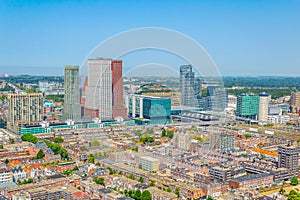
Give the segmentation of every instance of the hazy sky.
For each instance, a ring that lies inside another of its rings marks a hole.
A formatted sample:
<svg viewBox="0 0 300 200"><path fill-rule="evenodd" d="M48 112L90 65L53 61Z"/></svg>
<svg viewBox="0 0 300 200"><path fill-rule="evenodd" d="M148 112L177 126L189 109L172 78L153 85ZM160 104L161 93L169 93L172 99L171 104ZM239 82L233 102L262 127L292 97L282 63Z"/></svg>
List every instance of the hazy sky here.
<svg viewBox="0 0 300 200"><path fill-rule="evenodd" d="M300 76L300 0L228 0L220 1L206 0L184 1L172 0L160 1L156 0L142 1L104 1L70 0L66 1L44 0L28 1L1 0L0 5L0 73L24 74L63 75L63 65L79 65L91 50L102 41L114 34L134 28L147 27L159 27L173 29L185 34L194 39L206 49L217 65L222 75L283 75ZM125 72L134 67L149 63L160 63L177 69L184 61L159 52L145 51L131 54L123 57Z"/></svg>

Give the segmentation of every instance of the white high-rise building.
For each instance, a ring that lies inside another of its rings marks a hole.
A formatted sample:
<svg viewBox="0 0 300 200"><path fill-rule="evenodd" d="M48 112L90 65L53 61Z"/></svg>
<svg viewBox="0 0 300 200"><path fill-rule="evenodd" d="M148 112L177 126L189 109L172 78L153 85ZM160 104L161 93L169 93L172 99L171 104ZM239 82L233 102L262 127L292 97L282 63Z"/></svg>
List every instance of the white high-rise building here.
<svg viewBox="0 0 300 200"><path fill-rule="evenodd" d="M271 98L271 96L267 94L264 93L259 95L259 105L258 120L260 124L264 124L268 123L268 112L269 102Z"/></svg>
<svg viewBox="0 0 300 200"><path fill-rule="evenodd" d="M100 120L112 120L112 80L111 59L96 58L98 59L88 59L88 85L86 91L86 97L85 108L87 111L87 113L98 113L96 114L90 114L90 116L95 116L99 115Z"/></svg>

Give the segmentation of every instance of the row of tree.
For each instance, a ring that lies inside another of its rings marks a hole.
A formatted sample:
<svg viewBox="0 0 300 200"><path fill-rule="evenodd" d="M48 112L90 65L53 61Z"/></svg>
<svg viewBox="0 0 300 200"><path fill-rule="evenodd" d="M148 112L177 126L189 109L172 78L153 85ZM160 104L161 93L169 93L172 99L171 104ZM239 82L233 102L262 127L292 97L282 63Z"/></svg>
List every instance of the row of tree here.
<svg viewBox="0 0 300 200"><path fill-rule="evenodd" d="M128 190L124 190L124 192L125 196L130 197L136 200L150 200L152 199L151 194L148 190L144 190L142 193L138 188L136 191Z"/></svg>
<svg viewBox="0 0 300 200"><path fill-rule="evenodd" d="M48 147L53 151L55 155L59 154L60 155L62 159L69 159L67 150L63 147L58 144L54 143L51 142L47 140L43 140ZM21 136L21 138L23 141L27 141L35 144L39 141L42 140L38 138L31 134L25 134ZM42 154L43 153L40 153L40 157ZM60 140L59 138L58 140Z"/></svg>

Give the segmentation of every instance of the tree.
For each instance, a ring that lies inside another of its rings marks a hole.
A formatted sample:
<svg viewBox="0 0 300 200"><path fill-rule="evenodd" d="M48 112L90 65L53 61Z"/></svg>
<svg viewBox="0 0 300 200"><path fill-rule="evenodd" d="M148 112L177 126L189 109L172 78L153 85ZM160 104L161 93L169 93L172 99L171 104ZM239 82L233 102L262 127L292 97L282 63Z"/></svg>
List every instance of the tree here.
<svg viewBox="0 0 300 200"><path fill-rule="evenodd" d="M208 196L207 200L215 200L210 196Z"/></svg>
<svg viewBox="0 0 300 200"><path fill-rule="evenodd" d="M116 171L109 167L106 168L110 171L110 175L116 174Z"/></svg>
<svg viewBox="0 0 300 200"><path fill-rule="evenodd" d="M36 92L36 88L31 88L24 91L27 93L35 93Z"/></svg>
<svg viewBox="0 0 300 200"><path fill-rule="evenodd" d="M135 192L134 197L134 199L138 200L142 199L141 198L142 193L141 192L138 188Z"/></svg>
<svg viewBox="0 0 300 200"><path fill-rule="evenodd" d="M53 142L57 143L61 143L65 141L64 140L62 137L58 136L53 138Z"/></svg>
<svg viewBox="0 0 300 200"><path fill-rule="evenodd" d="M100 177L101 178L95 177L94 176L93 181L97 184L99 184L104 186L105 185L104 182L104 178Z"/></svg>
<svg viewBox="0 0 300 200"><path fill-rule="evenodd" d="M94 163L94 157L91 153L88 158L88 163Z"/></svg>
<svg viewBox="0 0 300 200"><path fill-rule="evenodd" d="M144 190L142 193L141 198L141 200L151 200L152 198L150 192L148 190Z"/></svg>
<svg viewBox="0 0 300 200"><path fill-rule="evenodd" d="M151 137L147 134L145 134L140 137L140 142L146 143L146 142L150 143L154 142L154 138Z"/></svg>
<svg viewBox="0 0 300 200"><path fill-rule="evenodd" d="M247 139L251 137L251 135L247 133L247 134L244 135Z"/></svg>
<svg viewBox="0 0 300 200"><path fill-rule="evenodd" d="M0 97L0 100L3 101L7 98L7 96L2 94Z"/></svg>
<svg viewBox="0 0 300 200"><path fill-rule="evenodd" d="M45 155L43 151L42 152L41 148L37 154L36 158L39 159L45 158L44 157Z"/></svg>
<svg viewBox="0 0 300 200"><path fill-rule="evenodd" d="M133 197L133 191L131 190L128 191L128 196L131 197Z"/></svg>
<svg viewBox="0 0 300 200"><path fill-rule="evenodd" d="M155 182L153 181L151 181L149 185L150 186L154 187L155 186Z"/></svg>
<svg viewBox="0 0 300 200"><path fill-rule="evenodd" d="M180 196L180 188L176 188L174 193L176 194L179 199Z"/></svg>
<svg viewBox="0 0 300 200"><path fill-rule="evenodd" d="M21 136L22 141L27 141L35 144L40 140L31 134L25 134Z"/></svg>
<svg viewBox="0 0 300 200"><path fill-rule="evenodd" d="M69 176L73 175L72 174L72 170L67 170L61 173L64 175Z"/></svg>
<svg viewBox="0 0 300 200"><path fill-rule="evenodd" d="M292 179L291 177L290 183L291 181L291 185L296 186L294 185L298 185L298 178L297 177L293 177Z"/></svg>
<svg viewBox="0 0 300 200"><path fill-rule="evenodd" d="M75 166L72 171L78 171L79 170L78 166Z"/></svg>
<svg viewBox="0 0 300 200"><path fill-rule="evenodd" d="M133 174L129 174L131 175L127 176L127 178L134 180L135 180L135 176Z"/></svg>
<svg viewBox="0 0 300 200"><path fill-rule="evenodd" d="M141 136L141 130L134 130L134 134L138 136Z"/></svg>
<svg viewBox="0 0 300 200"><path fill-rule="evenodd" d="M291 126L289 125L293 125L293 123L291 122L286 122L286 125Z"/></svg>
<svg viewBox="0 0 300 200"><path fill-rule="evenodd" d="M10 161L6 158L4 162L6 164L10 163L8 162Z"/></svg>
<svg viewBox="0 0 300 200"><path fill-rule="evenodd" d="M287 183L284 181L282 181L282 185L285 185Z"/></svg>
<svg viewBox="0 0 300 200"><path fill-rule="evenodd" d="M0 149L3 149L4 148L3 145L0 145Z"/></svg>
<svg viewBox="0 0 300 200"><path fill-rule="evenodd" d="M14 139L10 138L9 139L9 144L14 144L15 143Z"/></svg>
<svg viewBox="0 0 300 200"><path fill-rule="evenodd" d="M172 192L171 188L169 187L165 190L168 192Z"/></svg>
<svg viewBox="0 0 300 200"><path fill-rule="evenodd" d="M283 195L285 192L285 190L281 187L279 191L279 193Z"/></svg>
<svg viewBox="0 0 300 200"><path fill-rule="evenodd" d="M174 134L174 131L172 130L167 130L167 137L172 138L173 138Z"/></svg>
<svg viewBox="0 0 300 200"><path fill-rule="evenodd" d="M288 200L296 200L300 199L300 193L297 192L293 190L291 190L289 194L286 196L288 196Z"/></svg>
<svg viewBox="0 0 300 200"><path fill-rule="evenodd" d="M93 140L90 145L93 146L99 146L100 144L101 143L97 140Z"/></svg>
<svg viewBox="0 0 300 200"><path fill-rule="evenodd" d="M166 135L166 131L164 127L162 130L162 132L161 137L165 137Z"/></svg>
<svg viewBox="0 0 300 200"><path fill-rule="evenodd" d="M140 183L144 183L144 181L143 177L140 177L139 180Z"/></svg>

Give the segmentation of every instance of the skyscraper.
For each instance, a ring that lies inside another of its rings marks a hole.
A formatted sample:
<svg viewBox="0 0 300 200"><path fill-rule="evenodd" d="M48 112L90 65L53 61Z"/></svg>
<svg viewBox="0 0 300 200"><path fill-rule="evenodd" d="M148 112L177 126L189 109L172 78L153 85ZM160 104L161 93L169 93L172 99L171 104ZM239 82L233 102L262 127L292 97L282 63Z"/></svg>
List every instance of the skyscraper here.
<svg viewBox="0 0 300 200"><path fill-rule="evenodd" d="M122 65L122 60L116 60L100 58L95 59L88 59L88 80L85 95L85 101L84 116L90 116L94 118L99 118L103 120L111 120L117 117L127 118L127 111L123 103L123 92Z"/></svg>
<svg viewBox="0 0 300 200"><path fill-rule="evenodd" d="M181 65L180 68L180 81L181 101L181 105L195 107L200 107L200 103L202 96L202 80L199 78L195 78L195 74L192 70L192 66L190 65Z"/></svg>
<svg viewBox="0 0 300 200"><path fill-rule="evenodd" d="M264 93L259 95L259 106L258 119L260 124L264 124L268 123L268 115L269 107L270 95Z"/></svg>
<svg viewBox="0 0 300 200"><path fill-rule="evenodd" d="M79 121L81 118L80 97L79 92L80 92L79 87L80 82L79 71L79 66L65 66L64 75L64 90L65 94L64 99L64 107L63 116L62 120L64 121L70 119L74 121Z"/></svg>
<svg viewBox="0 0 300 200"><path fill-rule="evenodd" d="M259 108L259 97L258 95L250 94L251 95L246 94L242 94L242 95L237 96L237 103L236 114L237 116L246 118L255 119L256 121L257 117Z"/></svg>
<svg viewBox="0 0 300 200"><path fill-rule="evenodd" d="M86 91L86 95L85 110L84 112L85 116L90 116L94 118L99 118L103 120L112 120L112 78L111 63L111 59L96 58L98 59L88 59L88 85Z"/></svg>
<svg viewBox="0 0 300 200"><path fill-rule="evenodd" d="M8 104L8 110L7 127L14 132L18 133L20 132L20 128L24 126L25 125L36 125L40 123L43 119L43 95L40 93L33 93L29 94L23 93L21 94L8 94L7 98Z"/></svg>
<svg viewBox="0 0 300 200"><path fill-rule="evenodd" d="M111 61L112 79L112 107L113 105L112 112L112 116L114 120L117 117L127 118L127 110L125 106L124 105L124 90L123 86L122 69L122 61L120 60L113 60Z"/></svg>
<svg viewBox="0 0 300 200"><path fill-rule="evenodd" d="M281 168L286 168L290 170L292 174L296 177L298 176L299 160L299 155L300 151L299 147L288 144L289 145L279 146L278 147L278 167Z"/></svg>

